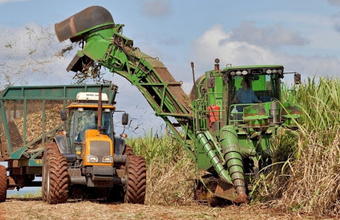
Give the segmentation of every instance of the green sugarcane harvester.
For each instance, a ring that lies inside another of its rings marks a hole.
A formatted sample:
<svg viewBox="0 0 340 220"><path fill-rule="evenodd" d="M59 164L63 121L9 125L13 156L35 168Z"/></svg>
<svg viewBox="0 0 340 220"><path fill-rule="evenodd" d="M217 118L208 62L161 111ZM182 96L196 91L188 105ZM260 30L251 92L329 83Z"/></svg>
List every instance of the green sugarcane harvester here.
<svg viewBox="0 0 340 220"><path fill-rule="evenodd" d="M174 79L162 62L144 53L138 48L133 46L133 41L122 34L123 24L115 24L111 15L104 7L92 6L55 25L55 32L60 42L69 39L73 42L81 42L83 46L68 66L66 71L82 72L100 66L108 68L112 73L116 73L124 77L139 89L154 110L156 115L162 118L196 163L199 169L207 171L196 183L195 197L199 200L213 201L215 197L239 203L247 202L250 181L260 169L271 162L271 145L270 138L277 133L278 129L284 127L292 129L297 129L296 120L302 113L297 106L291 103L281 103L281 80L284 76L284 67L280 65L242 66L234 67L230 65L223 69L219 69L219 60L216 58L214 69L207 72L196 80L189 97L181 88L181 84ZM260 103L234 104L233 100L243 78L249 81ZM300 82L300 74L295 73L295 82Z"/></svg>

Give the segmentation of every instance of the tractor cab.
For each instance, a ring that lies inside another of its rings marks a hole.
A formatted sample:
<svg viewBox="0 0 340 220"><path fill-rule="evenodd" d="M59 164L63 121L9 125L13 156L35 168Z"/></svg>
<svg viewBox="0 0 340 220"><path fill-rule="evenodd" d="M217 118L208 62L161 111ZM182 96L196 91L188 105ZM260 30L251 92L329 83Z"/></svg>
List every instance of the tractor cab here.
<svg viewBox="0 0 340 220"><path fill-rule="evenodd" d="M243 119L244 109L247 107L256 105L260 103L264 103L274 101L281 100L281 78L283 78L283 66L276 66L273 65L269 66L262 66L230 67L223 70L223 74L228 77L227 95L228 117L229 124L242 123Z"/></svg>
<svg viewBox="0 0 340 220"><path fill-rule="evenodd" d="M116 106L107 103L108 99L105 93L102 94L102 102L103 100L102 109L102 116L101 123L102 124L98 125L98 93L90 93L79 93L77 96L77 102L72 103L67 107L68 111L68 116L67 125L66 129L69 133L70 142L73 143L77 142L80 143L84 141L85 131L91 129L96 129L100 128L103 130L102 133L113 139L114 134L113 130L113 118L112 116Z"/></svg>
<svg viewBox="0 0 340 220"><path fill-rule="evenodd" d="M67 111L64 111L61 115L62 120L66 121L65 126L66 135L60 135L56 137L58 143L62 153L71 161L77 158L82 158L93 154L95 147L99 149L97 145L102 146L100 149L107 152L106 155L113 155L113 146L115 139L114 137L113 114L115 110L115 106L109 102L107 94L102 93L100 102L99 100L99 92L81 92L77 94L76 101L67 106ZM67 155L72 155L69 159ZM113 161L110 160L111 166Z"/></svg>

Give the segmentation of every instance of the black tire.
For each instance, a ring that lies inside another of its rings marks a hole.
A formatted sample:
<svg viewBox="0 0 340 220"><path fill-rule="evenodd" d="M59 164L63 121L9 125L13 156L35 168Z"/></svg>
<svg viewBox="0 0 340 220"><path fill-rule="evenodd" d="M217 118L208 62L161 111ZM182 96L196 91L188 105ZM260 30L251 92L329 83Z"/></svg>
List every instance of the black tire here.
<svg viewBox="0 0 340 220"><path fill-rule="evenodd" d="M128 156L135 155L132 147L128 145L125 145L125 147L122 153L124 155ZM125 170L126 168L125 164L124 164L120 166L120 169Z"/></svg>
<svg viewBox="0 0 340 220"><path fill-rule="evenodd" d="M55 154L60 154L57 145L54 143L50 143L45 146L45 147L43 159L42 176L42 197L43 201L47 202L48 187L46 184L47 181L46 180L48 175L47 174L48 168L47 164L48 166L47 160L53 156Z"/></svg>
<svg viewBox="0 0 340 220"><path fill-rule="evenodd" d="M46 146L46 148L43 160L42 188L42 197L44 201L50 204L65 203L68 198L68 183L67 162L65 156L61 155L57 149L55 144L52 144L52 146Z"/></svg>
<svg viewBox="0 0 340 220"><path fill-rule="evenodd" d="M124 203L144 204L145 200L146 188L146 165L145 160L142 156L132 155L128 157L126 165L126 183L124 189L125 194L124 197Z"/></svg>
<svg viewBox="0 0 340 220"><path fill-rule="evenodd" d="M125 145L125 150L124 148L123 155L131 156L129 155L135 155L133 150L131 146L127 145Z"/></svg>
<svg viewBox="0 0 340 220"><path fill-rule="evenodd" d="M7 172L5 167L1 165L0 166L0 202L4 202L6 200L7 194L8 181L7 180Z"/></svg>

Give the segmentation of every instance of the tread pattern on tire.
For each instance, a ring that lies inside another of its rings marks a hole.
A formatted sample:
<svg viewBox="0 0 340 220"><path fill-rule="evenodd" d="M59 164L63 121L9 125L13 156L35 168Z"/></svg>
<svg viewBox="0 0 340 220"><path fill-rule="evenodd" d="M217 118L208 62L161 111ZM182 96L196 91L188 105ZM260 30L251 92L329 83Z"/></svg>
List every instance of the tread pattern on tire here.
<svg viewBox="0 0 340 220"><path fill-rule="evenodd" d="M131 146L127 145L125 145L125 148L123 152L123 155L125 155L129 156L134 155L134 152Z"/></svg>
<svg viewBox="0 0 340 220"><path fill-rule="evenodd" d="M66 158L62 155L54 155L52 158L51 156L49 173L50 177L50 188L49 196L47 199L48 203L53 204L61 203L65 203L67 201L68 195L68 182L67 163Z"/></svg>
<svg viewBox="0 0 340 220"><path fill-rule="evenodd" d="M67 171L68 167L67 166L67 162L65 156L61 155L55 143L46 145L43 161L43 170L42 191L42 195L43 201L48 202L46 203L52 204L63 203L67 201L68 197L68 175Z"/></svg>
<svg viewBox="0 0 340 220"><path fill-rule="evenodd" d="M143 204L144 204L145 200L146 188L146 165L145 160L143 157L135 155L130 155L132 156L128 156L128 160L126 166L126 180L125 191L124 202L128 203Z"/></svg>
<svg viewBox="0 0 340 220"><path fill-rule="evenodd" d="M132 147L128 145L125 145L125 146L124 150L122 154L128 156L135 155ZM120 170L121 169L125 170L126 168L125 164L124 164L120 166Z"/></svg>
<svg viewBox="0 0 340 220"><path fill-rule="evenodd" d="M7 178L7 172L5 167L1 165L0 166L0 202L4 202L6 200L7 194L7 187L8 183Z"/></svg>
<svg viewBox="0 0 340 220"><path fill-rule="evenodd" d="M54 143L48 143L50 144L46 144L44 152L43 161L43 166L42 170L43 174L42 183L42 197L43 201L47 202L48 186L46 185L47 183L46 178L48 170L48 164L47 162L50 157L55 154L57 154L59 153L57 145Z"/></svg>

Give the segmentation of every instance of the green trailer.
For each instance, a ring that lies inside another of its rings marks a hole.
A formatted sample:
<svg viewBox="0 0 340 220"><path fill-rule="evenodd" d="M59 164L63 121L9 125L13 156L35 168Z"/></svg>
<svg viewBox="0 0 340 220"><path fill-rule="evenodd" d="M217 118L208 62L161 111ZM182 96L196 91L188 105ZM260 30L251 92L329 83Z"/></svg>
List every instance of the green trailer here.
<svg viewBox="0 0 340 220"><path fill-rule="evenodd" d="M36 181L36 177L42 177L43 154L46 144L52 142L54 138L59 132L63 131L63 122L60 118L60 110L64 109L72 101L76 100L76 95L80 92L98 92L101 85L56 85L54 86L11 86L2 91L0 95L0 135L0 161L7 163L7 170L4 166L0 165L0 202L5 201L7 190L20 189L24 187L32 187L41 186L41 181ZM109 103L114 104L117 88L116 86L109 84L103 84L103 93L108 94L109 99Z"/></svg>

